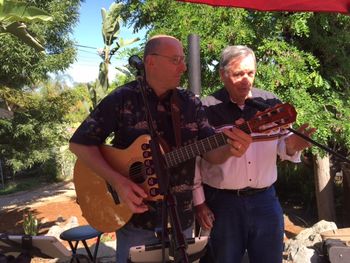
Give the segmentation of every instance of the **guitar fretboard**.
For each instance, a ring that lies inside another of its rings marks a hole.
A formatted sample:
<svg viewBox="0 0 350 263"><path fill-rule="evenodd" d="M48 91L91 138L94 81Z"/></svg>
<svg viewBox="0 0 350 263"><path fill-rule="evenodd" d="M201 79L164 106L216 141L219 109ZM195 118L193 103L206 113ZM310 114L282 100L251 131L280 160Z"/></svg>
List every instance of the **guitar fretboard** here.
<svg viewBox="0 0 350 263"><path fill-rule="evenodd" d="M226 144L227 144L227 136L223 133L218 133L198 141L192 144L184 146L178 149L176 149L170 152L165 154L164 157L166 164L168 168L174 167L183 162L191 159L202 154L210 151ZM249 127L248 122L246 122L236 127L250 135L251 131Z"/></svg>

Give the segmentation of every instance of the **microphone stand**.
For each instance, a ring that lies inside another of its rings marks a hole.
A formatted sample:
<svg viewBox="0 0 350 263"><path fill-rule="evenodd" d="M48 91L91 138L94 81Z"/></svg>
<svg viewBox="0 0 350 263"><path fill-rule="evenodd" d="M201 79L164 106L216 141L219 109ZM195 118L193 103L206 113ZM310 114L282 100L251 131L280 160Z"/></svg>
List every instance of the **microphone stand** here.
<svg viewBox="0 0 350 263"><path fill-rule="evenodd" d="M155 130L147 98L146 89L146 77L143 70L137 69L136 79L141 92L145 108L146 117L151 138L150 145L155 172L160 190L160 194L164 196L163 205L162 227L163 227L161 236L163 251L162 250L163 263L165 259L164 251L165 243L165 239L169 240L169 258L175 263L179 262L188 263L189 261L188 256L186 252L187 246L186 240L182 231L176 205L177 205L176 198L173 193L171 193L169 186L169 180L170 176L169 171L166 167L166 164L160 148L160 139ZM172 234L167 233L166 232L168 212L169 216ZM164 206L166 206L166 212L164 212ZM168 234L168 236L164 235Z"/></svg>
<svg viewBox="0 0 350 263"><path fill-rule="evenodd" d="M300 137L316 146L317 146L322 149L332 154L342 160L350 164L350 160L345 157L342 155L336 152L328 147L325 146L315 141L309 137L303 134L292 128L287 128L287 129L295 134Z"/></svg>

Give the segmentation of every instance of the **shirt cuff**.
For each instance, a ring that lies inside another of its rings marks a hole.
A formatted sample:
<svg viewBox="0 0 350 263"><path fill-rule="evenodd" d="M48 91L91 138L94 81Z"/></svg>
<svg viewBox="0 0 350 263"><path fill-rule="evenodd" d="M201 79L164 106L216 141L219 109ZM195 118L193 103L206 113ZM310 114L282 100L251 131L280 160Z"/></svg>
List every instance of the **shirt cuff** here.
<svg viewBox="0 0 350 263"><path fill-rule="evenodd" d="M284 137L280 140L279 147L280 148L279 150L280 154L279 154L282 161L285 160L292 161L290 162L296 163L300 163L301 161L301 151L299 151L295 152L295 154L291 156L287 154L287 151L285 142L285 138L288 137L288 136Z"/></svg>
<svg viewBox="0 0 350 263"><path fill-rule="evenodd" d="M199 186L193 190L193 202L194 206L200 205L201 204L205 202L205 197L203 187L201 184L200 186Z"/></svg>

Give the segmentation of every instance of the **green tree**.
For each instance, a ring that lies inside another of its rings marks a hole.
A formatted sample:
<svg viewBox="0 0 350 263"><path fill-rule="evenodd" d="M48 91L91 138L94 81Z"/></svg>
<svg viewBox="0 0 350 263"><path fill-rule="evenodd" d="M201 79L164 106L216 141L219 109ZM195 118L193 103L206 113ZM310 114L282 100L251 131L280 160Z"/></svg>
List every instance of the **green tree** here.
<svg viewBox="0 0 350 263"><path fill-rule="evenodd" d="M70 35L73 27L78 20L78 9L80 5L80 0L75 0L71 1L65 0L28 0L25 4L41 9L48 13L52 17L52 21L44 23L33 20L26 20L27 31L32 35L41 40L45 47L46 55L42 53L37 52L12 34L0 34L0 58L1 62L0 67L0 88L4 86L17 89L21 89L25 86L32 87L37 80L48 79L48 72L56 73L64 70L68 68L70 64L74 62L76 52L74 47L74 43Z"/></svg>
<svg viewBox="0 0 350 263"><path fill-rule="evenodd" d="M349 154L350 138L349 122L350 114L349 100L350 30L350 16L335 14L272 12L260 12L236 8L223 8L183 3L167 0L138 1L132 0L116 0L124 4L122 15L124 19L134 26L135 30L147 27L149 35L160 33L170 34L175 36L186 43L188 34L195 33L200 36L202 79L202 95L208 94L222 86L218 76L218 60L222 49L227 45L240 44L248 45L255 50L258 60L258 70L255 86L274 92L285 102L290 102L296 107L298 114L297 124L307 122L318 129L314 136L315 140L347 155ZM326 153L315 147L311 150L315 157L316 163ZM334 158L332 163L335 170L340 169L336 165L339 160Z"/></svg>
<svg viewBox="0 0 350 263"><path fill-rule="evenodd" d="M12 119L0 119L0 154L6 161L7 166L11 167L11 171L15 172L35 167L40 167L41 171L48 169L47 165L52 166L45 162L49 160L55 160L60 148L68 139L70 126L67 120L67 109L72 109L72 105L77 101L77 97L73 90L68 89L60 90L55 86L46 85L45 87L40 87L37 91L18 94L18 91L9 89L3 89L0 95L2 97L6 96L8 100L17 106ZM45 172L53 177L55 176L52 170Z"/></svg>
<svg viewBox="0 0 350 263"><path fill-rule="evenodd" d="M350 146L349 123L343 121L349 117L349 88L350 74L348 65L350 65L350 17L345 15L304 13L272 12L256 12L235 8L215 8L204 5L196 5L167 0L143 1L142 3L133 0L123 1L117 0L125 4L122 15L125 20L134 25L136 31L142 28L149 28L148 35L163 33L174 35L186 43L188 34L195 33L200 36L201 58L202 66L203 94L207 94L220 87L217 64L221 51L225 46L235 44L244 44L253 48L256 52L258 60L258 69L256 86L275 92L282 100L291 102L298 110L298 123L308 122L318 128L316 138L324 143L335 140L341 145Z"/></svg>
<svg viewBox="0 0 350 263"><path fill-rule="evenodd" d="M19 22L25 21L28 33L40 39L45 48L45 53L36 51L11 34L0 34L0 41L0 108L8 114L0 114L0 158L7 169L6 173L16 173L32 168L38 168L45 175L56 176L60 163L60 158L69 137L70 127L69 112L76 103L77 97L75 93L67 87L57 82L49 82L49 73L56 73L68 68L75 58L75 52L74 43L70 35L73 27L78 19L79 0L29 0L25 3L32 8L24 9L34 15L40 9L49 14L52 19L49 23L42 23L36 19L29 19L29 14L18 18Z"/></svg>

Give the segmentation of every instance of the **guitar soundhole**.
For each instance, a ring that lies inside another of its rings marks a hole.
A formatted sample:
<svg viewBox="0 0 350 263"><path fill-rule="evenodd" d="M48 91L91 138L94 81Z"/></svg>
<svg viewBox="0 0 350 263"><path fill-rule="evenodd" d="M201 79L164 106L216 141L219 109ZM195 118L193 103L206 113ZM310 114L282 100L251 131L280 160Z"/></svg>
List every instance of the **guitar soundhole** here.
<svg viewBox="0 0 350 263"><path fill-rule="evenodd" d="M129 171L130 178L134 183L141 184L145 182L146 178L143 164L141 163L143 162L134 162L130 167L130 173Z"/></svg>

